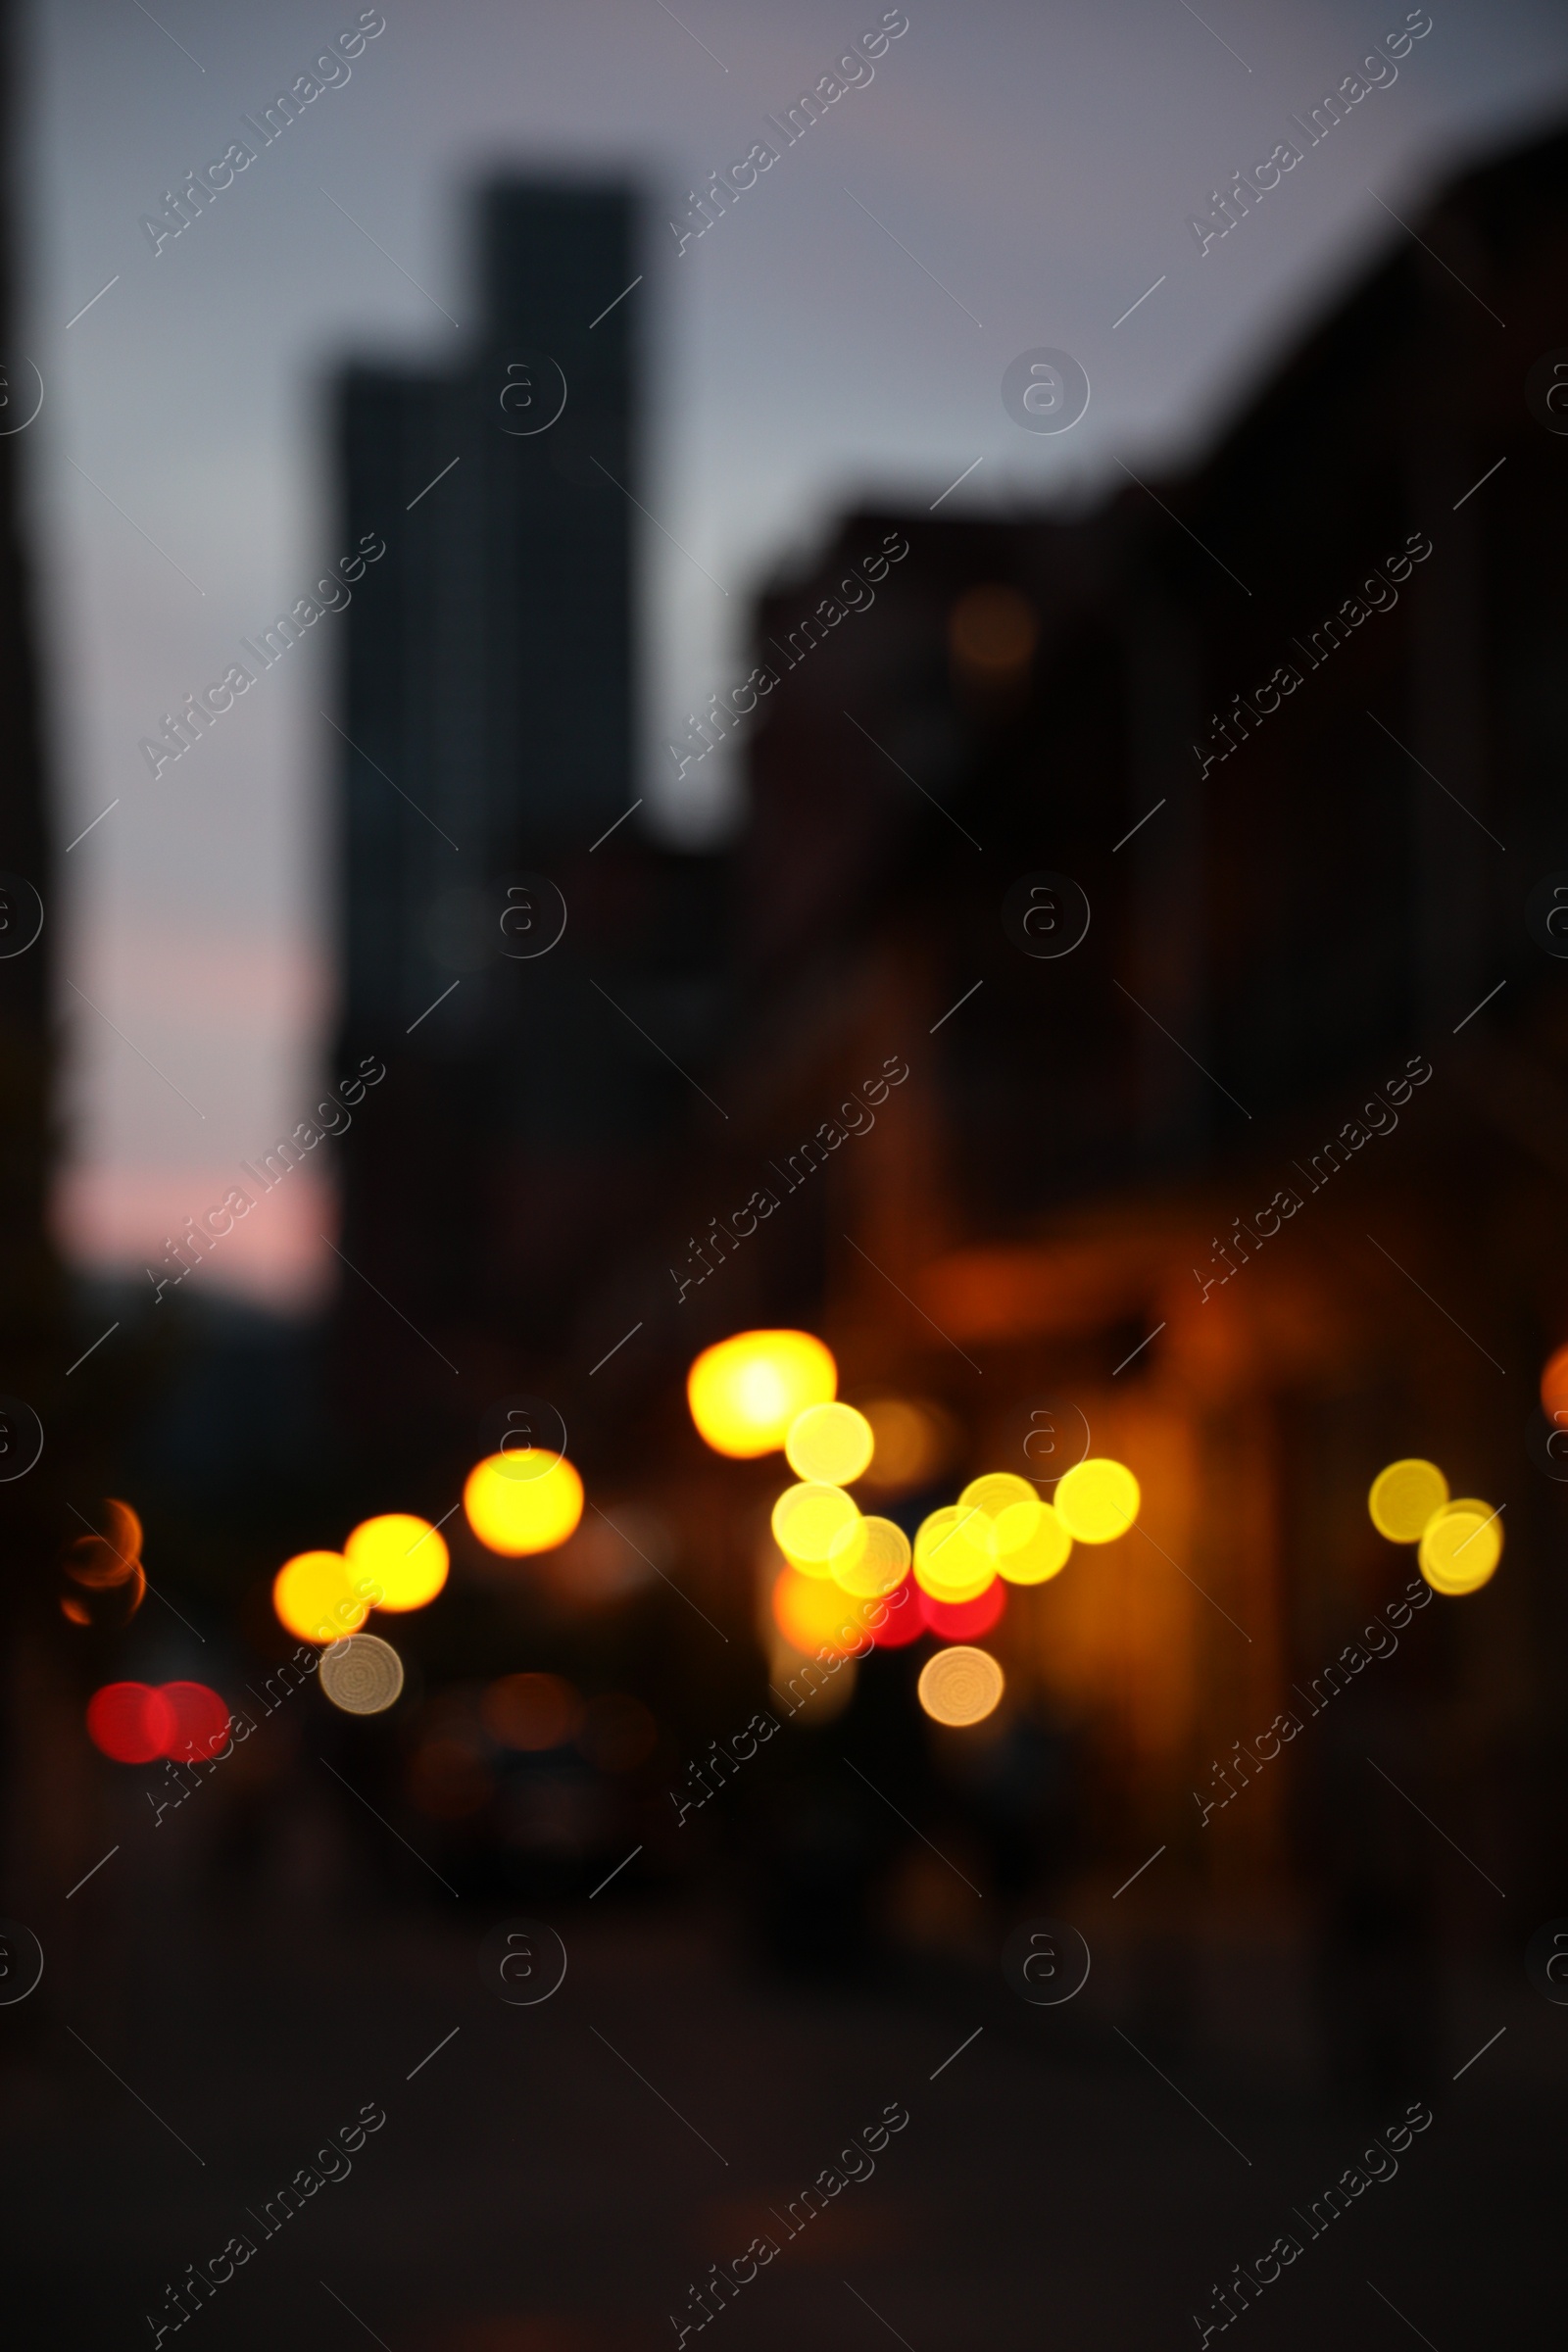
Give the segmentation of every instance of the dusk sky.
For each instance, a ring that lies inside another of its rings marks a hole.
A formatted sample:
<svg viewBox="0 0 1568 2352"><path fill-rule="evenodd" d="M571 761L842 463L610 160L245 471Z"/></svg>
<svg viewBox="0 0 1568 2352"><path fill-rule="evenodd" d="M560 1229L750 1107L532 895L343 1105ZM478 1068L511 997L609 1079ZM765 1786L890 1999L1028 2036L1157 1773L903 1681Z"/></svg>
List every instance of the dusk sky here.
<svg viewBox="0 0 1568 2352"><path fill-rule="evenodd" d="M21 353L7 368L14 409L30 362L46 394L25 441L59 853L51 918L65 1051L62 1233L77 1264L132 1274L318 1099L331 1018L334 626L329 615L186 760L151 779L137 742L340 555L321 432L328 380L350 356L455 362L476 324L472 193L504 170L627 172L649 191L644 324L650 365L645 533L647 812L682 838L703 839L734 815L736 778L707 773L698 798L672 793L661 749L672 722L736 675L751 595L855 500L891 498L921 512L967 469L942 512L997 514L1094 498L1187 462L1223 431L1291 343L1403 228L1444 174L1557 117L1568 92L1568 13L1542 0L1432 0L1432 30L1235 234L1200 257L1187 217L1405 20L1403 1L1111 0L1096 8L907 0L908 30L710 233L678 257L666 219L684 190L737 160L883 11L821 0L772 10L701 0L589 0L527 8L386 1L384 30L274 146L157 256L138 221L359 17L352 1L277 0L265 11L179 0L57 0L24 20L18 88ZM240 1229L203 1276L283 1308L321 1295L332 1202L303 1170L285 1205ZM1067 349L1090 376L1089 412L1061 437L1020 432L1000 398L1006 364L1034 345Z"/></svg>

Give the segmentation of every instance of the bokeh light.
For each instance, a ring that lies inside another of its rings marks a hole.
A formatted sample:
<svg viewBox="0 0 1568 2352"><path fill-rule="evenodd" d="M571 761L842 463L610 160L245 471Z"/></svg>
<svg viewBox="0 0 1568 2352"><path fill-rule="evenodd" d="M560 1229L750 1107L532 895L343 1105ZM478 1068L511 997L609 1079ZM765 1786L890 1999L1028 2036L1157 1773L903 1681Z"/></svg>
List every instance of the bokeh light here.
<svg viewBox="0 0 1568 2352"><path fill-rule="evenodd" d="M925 1626L942 1640L951 1642L970 1642L992 1632L1006 1607L1006 1587L998 1579L974 1599L959 1603L943 1602L922 1592L918 1593L918 1607Z"/></svg>
<svg viewBox="0 0 1568 2352"><path fill-rule="evenodd" d="M125 1764L144 1764L167 1754L177 1726L174 1711L162 1691L137 1682L120 1682L103 1687L92 1695L85 1712L88 1736L104 1755Z"/></svg>
<svg viewBox="0 0 1568 2352"><path fill-rule="evenodd" d="M344 1554L356 1576L378 1590L375 1608L391 1613L420 1609L436 1597L447 1581L450 1554L442 1535L426 1520L410 1514L390 1513L373 1517L358 1525L344 1542Z"/></svg>
<svg viewBox="0 0 1568 2352"><path fill-rule="evenodd" d="M1500 1559L1503 1540L1500 1515L1481 1499L1463 1498L1444 1505L1433 1515L1421 1536L1418 1562L1422 1576L1438 1593L1455 1597L1474 1592L1489 1581Z"/></svg>
<svg viewBox="0 0 1568 2352"><path fill-rule="evenodd" d="M995 1518L998 1576L1011 1584L1025 1586L1040 1584L1056 1575L1066 1564L1072 1549L1072 1537L1054 1505L1035 1498L1010 1504Z"/></svg>
<svg viewBox="0 0 1568 2352"><path fill-rule="evenodd" d="M705 1349L690 1367L687 1383L689 1408L700 1435L713 1450L733 1458L753 1458L783 1446L792 1423L809 1406L833 1400L837 1387L837 1366L828 1348L812 1335L793 1330L760 1330L740 1334Z"/></svg>
<svg viewBox="0 0 1568 2352"><path fill-rule="evenodd" d="M473 1533L488 1549L505 1557L521 1557L552 1549L566 1542L579 1525L584 1503L583 1484L568 1459L532 1448L489 1456L472 1468L464 1487L464 1510Z"/></svg>
<svg viewBox="0 0 1568 2352"><path fill-rule="evenodd" d="M542 1752L566 1743L577 1736L584 1723L584 1703L572 1684L554 1673L529 1671L503 1676L486 1689L479 1706L485 1728L499 1744L523 1752Z"/></svg>
<svg viewBox="0 0 1568 2352"><path fill-rule="evenodd" d="M273 1609L284 1628L301 1640L325 1644L361 1628L368 1616L373 1594L362 1590L344 1555L323 1549L297 1554L285 1563L274 1578L272 1592Z"/></svg>
<svg viewBox="0 0 1568 2352"><path fill-rule="evenodd" d="M1548 1420L1558 1423L1559 1414L1568 1422L1568 1344L1553 1351L1541 1375L1540 1390L1543 1408Z"/></svg>
<svg viewBox="0 0 1568 2352"><path fill-rule="evenodd" d="M405 1678L401 1658L393 1646L377 1636L357 1633L323 1650L318 1672L321 1689L330 1703L344 1713L363 1716L384 1712L393 1705L403 1690Z"/></svg>
<svg viewBox="0 0 1568 2352"><path fill-rule="evenodd" d="M927 1661L918 1678L917 1694L923 1711L936 1722L956 1728L968 1727L985 1719L997 1706L1005 1688L1002 1669L988 1652L965 1645L956 1645L939 1650Z"/></svg>
<svg viewBox="0 0 1568 2352"><path fill-rule="evenodd" d="M1106 1457L1090 1457L1066 1471L1056 1485L1053 1504L1072 1539L1088 1544L1107 1544L1123 1535L1136 1521L1141 1501L1138 1480L1127 1466Z"/></svg>
<svg viewBox="0 0 1568 2352"><path fill-rule="evenodd" d="M1005 1472L991 1472L972 1480L961 1492L958 1498L960 1505L979 1510L996 1520L1006 1508L1019 1503L1032 1503L1039 1499L1037 1490L1029 1480L1017 1474Z"/></svg>
<svg viewBox="0 0 1568 2352"><path fill-rule="evenodd" d="M950 1415L929 1400L885 1397L866 1400L861 1408L873 1432L874 1456L862 1475L867 1486L888 1494L905 1493L931 1485L945 1469L955 1449L956 1434Z"/></svg>
<svg viewBox="0 0 1568 2352"><path fill-rule="evenodd" d="M180 1762L212 1760L228 1740L230 1719L228 1707L217 1691L195 1682L173 1682L163 1686L158 1693L171 1711L172 1727L162 1753Z"/></svg>
<svg viewBox="0 0 1568 2352"><path fill-rule="evenodd" d="M804 1655L811 1656L823 1648L844 1657L864 1646L866 1636L861 1610L871 1604L858 1604L830 1580L805 1575L789 1565L780 1570L772 1589L771 1605L774 1621L785 1641Z"/></svg>
<svg viewBox="0 0 1568 2352"><path fill-rule="evenodd" d="M786 1458L799 1479L844 1487L859 1478L872 1459L875 1442L872 1427L864 1415L846 1403L832 1401L809 1406L791 1423L785 1445Z"/></svg>
<svg viewBox="0 0 1568 2352"><path fill-rule="evenodd" d="M855 1500L836 1486L813 1482L802 1482L785 1490L774 1504L770 1522L773 1539L792 1565L809 1576L827 1579L836 1539L848 1538L860 1516Z"/></svg>
<svg viewBox="0 0 1568 2352"><path fill-rule="evenodd" d="M115 1498L105 1498L100 1509L101 1528L74 1538L67 1546L63 1564L65 1574L76 1590L60 1597L60 1608L69 1621L79 1626L118 1629L133 1617L146 1592L146 1579L140 1556L143 1534L140 1520L130 1506Z"/></svg>
<svg viewBox="0 0 1568 2352"><path fill-rule="evenodd" d="M920 1592L910 1574L875 1606L867 1605L867 1630L875 1646L891 1649L904 1647L922 1638L928 1629L920 1612ZM887 1614L880 1624L872 1622L884 1609Z"/></svg>
<svg viewBox="0 0 1568 2352"><path fill-rule="evenodd" d="M878 1598L894 1591L908 1573L912 1550L906 1534L895 1523L880 1516L865 1516L840 1530L830 1544L828 1566L831 1577L846 1592L859 1598Z"/></svg>
<svg viewBox="0 0 1568 2352"><path fill-rule="evenodd" d="M1373 1481L1368 1497L1368 1509L1374 1527L1385 1539L1397 1544L1418 1543L1430 1519L1450 1499L1446 1478L1435 1464L1420 1458L1407 1456L1386 1466Z"/></svg>
<svg viewBox="0 0 1568 2352"><path fill-rule="evenodd" d="M959 1602L977 1597L997 1575L996 1529L988 1514L962 1505L949 1505L932 1512L918 1527L913 1547L913 1574L920 1589L938 1600Z"/></svg>
<svg viewBox="0 0 1568 2352"><path fill-rule="evenodd" d="M1034 609L1015 589L1000 583L979 585L966 590L954 605L949 616L950 647L956 667L962 676L993 684L1013 678L1025 669L1033 654L1038 625Z"/></svg>
<svg viewBox="0 0 1568 2352"><path fill-rule="evenodd" d="M74 1539L67 1551L66 1572L73 1580L86 1589L100 1589L122 1584L132 1576L139 1560L143 1537L142 1525L136 1513L127 1505L114 1498L106 1498L100 1508L104 1528Z"/></svg>
<svg viewBox="0 0 1568 2352"><path fill-rule="evenodd" d="M184 1763L213 1760L229 1739L230 1710L218 1692L196 1682L174 1682L158 1688L127 1681L105 1686L93 1694L86 1711L86 1729L96 1747L117 1762L141 1764L163 1757Z"/></svg>

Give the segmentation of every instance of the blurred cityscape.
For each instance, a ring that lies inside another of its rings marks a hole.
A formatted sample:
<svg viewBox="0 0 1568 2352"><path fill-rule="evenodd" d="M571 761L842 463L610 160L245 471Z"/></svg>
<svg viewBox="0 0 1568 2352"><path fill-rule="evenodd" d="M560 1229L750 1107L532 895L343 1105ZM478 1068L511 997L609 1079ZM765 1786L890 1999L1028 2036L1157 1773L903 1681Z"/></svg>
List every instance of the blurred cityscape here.
<svg viewBox="0 0 1568 2352"><path fill-rule="evenodd" d="M1072 2341L1186 2327L1360 2123L1449 2093L1474 2045L1507 2028L1465 2159L1399 2217L1405 2275L1472 2340L1527 2324L1532 2288L1465 2285L1461 2222L1521 2244L1544 2223L1537 2151L1568 2070L1521 1967L1524 1938L1562 1903L1566 1523L1540 1367L1568 1335L1568 1027L1548 931L1526 915L1561 857L1568 448L1518 354L1546 353L1568 271L1568 134L1487 164L1450 187L1395 257L1342 294L1199 469L1065 518L849 510L757 603L743 674L690 714L673 766L732 741L748 810L732 847L701 856L663 846L642 819L634 713L648 690L638 557L648 394L635 278L649 230L637 188L619 181L503 180L475 212L485 322L463 365L440 374L346 358L336 396L337 542L360 555L334 703L340 1012L315 1140L280 1139L234 1179L260 1217L309 1149L337 1171L339 1262L330 1308L304 1323L224 1302L188 1232L142 1287L67 1279L46 1237L52 1152L49 928L0 968L9 1459L29 1444L24 1399L46 1434L0 1498L13 1572L5 1583L4 1909L43 1937L38 1995L6 2015L15 2111L46 2149L49 2191L104 2164L62 2122L60 2020L134 2048L141 2003L220 2041L247 2020L255 2082L305 2034L323 2085L300 2133L380 2092L360 2029L414 1987L436 2042L454 2002L439 1990L455 1897L471 1942L517 1910L555 1922L589 1986L660 1986L663 2032L707 2014L728 2064L827 2133L906 2097L921 2167L895 2219L823 2222L838 2264L937 2266L926 2347L968 2340L965 2264L998 2280L1007 2342L1044 2304ZM937 1635L848 1662L715 1800L695 1772L800 1674L770 1604L778 1457L729 1459L703 1444L686 1396L693 1359L755 1328L816 1334L878 1437L865 1492L910 1538L967 1480L1001 1470L1049 1492L1087 1455L1135 1470L1138 1523L1036 1588L1002 1586L984 1641L1006 1677L984 1724L946 1729L914 1699ZM634 2222L621 2153L606 2157L619 2253L560 2216L548 2296L530 2301L497 2268L435 2293L401 2242L476 2223L487 2246L506 2203L475 2181L531 2112L529 2232L546 2229L551 2150L579 2168L612 2118L560 2118L573 2103L553 2044L513 2075L462 2150L449 2201L399 2170L399 2227L367 2243L392 2341L515 2352L645 2341L791 2191L785 2174L726 2188L680 2228L665 2305L640 2285L669 2222L662 2187ZM367 1719L274 1678L293 1646L271 1604L290 1558L380 1512L438 1524L453 1575L431 1609L383 1622L408 1684L396 1709ZM20 2262L23 2342L105 2342L229 2228L96 2219L83 2275L32 2183L11 2193L37 2238ZM196 1680L267 1718L182 1820L162 1766L109 1763L85 1742L84 1711L101 1686ZM1047 2052L1054 2132L1003 2101L993 2125L1004 2175L939 2256L930 2071L972 2027L1008 2053L1021 2103ZM0 443L0 695L10 723L5 865L49 901L57 860L39 747L13 443ZM1458 1494L1506 1509L1502 1572L1483 1592L1408 1601L1416 1555L1385 1541L1366 1492L1385 1464L1431 1457ZM526 1559L497 1557L460 1508L465 1479L511 1430L565 1452L589 1506L566 1543ZM1089 2276L1030 2285L1039 2185L1063 2261L1080 2174L1126 2163L1129 2230L1156 2249L1103 2330ZM1199 2218L1174 2074L1209 2120L1217 2099L1275 2188L1244 2222ZM61 1567L122 1496L141 1519L146 1597L63 1615ZM1071 2006L1018 2003L997 1954L1016 1926L1070 1922L1095 1965ZM276 2282L228 2330L264 2342L287 2320ZM752 2339L782 2343L808 2304L780 2299Z"/></svg>

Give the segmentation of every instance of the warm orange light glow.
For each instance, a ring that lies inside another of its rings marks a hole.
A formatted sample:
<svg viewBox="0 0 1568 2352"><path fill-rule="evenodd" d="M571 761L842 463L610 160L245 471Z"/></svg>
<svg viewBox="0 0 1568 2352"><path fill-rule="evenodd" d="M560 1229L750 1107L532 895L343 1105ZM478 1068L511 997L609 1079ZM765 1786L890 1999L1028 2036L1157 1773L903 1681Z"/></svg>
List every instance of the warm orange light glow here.
<svg viewBox="0 0 1568 2352"><path fill-rule="evenodd" d="M138 1516L127 1504L109 1497L101 1505L102 1534L95 1531L74 1537L68 1544L64 1561L65 1573L88 1599L74 1593L60 1597L61 1612L75 1625L119 1628L134 1615L146 1592L146 1580L140 1557L143 1530Z"/></svg>
<svg viewBox="0 0 1568 2352"><path fill-rule="evenodd" d="M481 1718L486 1729L499 1743L523 1752L542 1752L566 1743L581 1729L584 1717L583 1701L572 1685L555 1674L524 1671L504 1677L487 1687L480 1703Z"/></svg>
<svg viewBox="0 0 1568 2352"><path fill-rule="evenodd" d="M740 1333L702 1351L689 1369L687 1391L692 1417L701 1437L716 1451L734 1458L752 1458L783 1446L792 1423L809 1406L831 1401L836 1395L837 1368L829 1349L812 1335L788 1329Z"/></svg>
<svg viewBox="0 0 1568 2352"><path fill-rule="evenodd" d="M948 1505L928 1515L917 1531L913 1547L913 1574L918 1587L932 1597L945 1602L960 1602L976 1598L994 1579L998 1570L996 1529L988 1514L963 1505Z"/></svg>
<svg viewBox="0 0 1568 2352"><path fill-rule="evenodd" d="M843 1657L865 1647L867 1638L859 1606L830 1580L805 1576L788 1565L778 1573L770 1597L774 1620L786 1642L807 1657L823 1648Z"/></svg>
<svg viewBox="0 0 1568 2352"><path fill-rule="evenodd" d="M1018 592L1003 584L985 584L968 589L953 607L949 622L950 646L958 669L989 681L1008 679L1026 667L1034 649L1038 626L1034 609Z"/></svg>
<svg viewBox="0 0 1568 2352"><path fill-rule="evenodd" d="M272 1589L273 1609L285 1628L302 1640L326 1645L359 1629L364 1623L373 1599L373 1589L367 1580L359 1580L343 1554L316 1549L294 1556L277 1572Z"/></svg>
<svg viewBox="0 0 1568 2352"><path fill-rule="evenodd" d="M1142 1501L1137 1478L1125 1465L1105 1457L1090 1457L1066 1471L1056 1485L1053 1504L1073 1540L1089 1544L1103 1544L1116 1540L1134 1524Z"/></svg>
<svg viewBox="0 0 1568 2352"><path fill-rule="evenodd" d="M487 1548L505 1557L519 1557L550 1550L564 1543L574 1532L582 1516L584 1496L581 1479L566 1457L530 1448L491 1455L471 1469L464 1489L464 1509L472 1531Z"/></svg>
<svg viewBox="0 0 1568 2352"><path fill-rule="evenodd" d="M909 1540L900 1527L884 1517L866 1516L841 1530L830 1545L828 1565L831 1578L846 1592L859 1598L881 1598L896 1590L909 1570L911 1555Z"/></svg>
<svg viewBox="0 0 1568 2352"><path fill-rule="evenodd" d="M1037 1498L1008 1505L996 1519L998 1574L1008 1583L1025 1586L1043 1583L1057 1574L1066 1564L1072 1549L1072 1539L1063 1520L1053 1505Z"/></svg>
<svg viewBox="0 0 1568 2352"><path fill-rule="evenodd" d="M1548 1420L1562 1426L1556 1419L1560 1411L1568 1422L1568 1344L1554 1351L1544 1368L1541 1377L1540 1390L1543 1408Z"/></svg>
<svg viewBox="0 0 1568 2352"><path fill-rule="evenodd" d="M1003 1695L1004 1682L1001 1667L987 1652L967 1645L956 1645L937 1651L922 1668L917 1687L918 1703L931 1719L950 1727L964 1728L979 1722L992 1713Z"/></svg>
<svg viewBox="0 0 1568 2352"><path fill-rule="evenodd" d="M900 1398L869 1399L862 1408L873 1432L875 1452L863 1476L867 1485L888 1494L906 1492L931 1484L942 1472L952 1452L953 1433L948 1416L937 1406L924 1402Z"/></svg>
<svg viewBox="0 0 1568 2352"><path fill-rule="evenodd" d="M826 1402L808 1407L791 1423L785 1446L786 1458L800 1479L844 1487L858 1479L871 1461L874 1449L874 1437L870 1422L855 1408L841 1402Z"/></svg>
<svg viewBox="0 0 1568 2352"><path fill-rule="evenodd" d="M356 1576L379 1592L373 1606L387 1612L402 1612L422 1608L439 1593L448 1579L449 1557L446 1542L430 1523L412 1514L392 1513L376 1516L358 1525L345 1541L344 1554Z"/></svg>
<svg viewBox="0 0 1568 2352"><path fill-rule="evenodd" d="M1369 1514L1377 1531L1391 1542L1402 1544L1418 1543L1431 1518L1448 1501L1449 1492L1446 1476L1435 1464L1421 1458L1407 1457L1390 1464L1380 1472L1370 1488L1368 1499Z"/></svg>
<svg viewBox="0 0 1568 2352"><path fill-rule="evenodd" d="M1502 1554L1502 1518L1483 1500L1466 1498L1446 1504L1433 1515L1421 1536L1418 1562L1423 1577L1436 1592L1446 1596L1458 1596L1477 1591L1490 1580Z"/></svg>
<svg viewBox="0 0 1568 2352"><path fill-rule="evenodd" d="M95 1532L74 1538L67 1555L66 1570L74 1582L88 1589L103 1589L126 1582L134 1576L142 1544L142 1526L134 1510L114 1498L106 1498L102 1506L104 1533Z"/></svg>
<svg viewBox="0 0 1568 2352"><path fill-rule="evenodd" d="M860 1514L855 1501L838 1487L818 1482L804 1482L786 1489L776 1501L771 1516L772 1537L791 1564L809 1576L826 1580L831 1574L830 1563L836 1539L848 1543Z"/></svg>

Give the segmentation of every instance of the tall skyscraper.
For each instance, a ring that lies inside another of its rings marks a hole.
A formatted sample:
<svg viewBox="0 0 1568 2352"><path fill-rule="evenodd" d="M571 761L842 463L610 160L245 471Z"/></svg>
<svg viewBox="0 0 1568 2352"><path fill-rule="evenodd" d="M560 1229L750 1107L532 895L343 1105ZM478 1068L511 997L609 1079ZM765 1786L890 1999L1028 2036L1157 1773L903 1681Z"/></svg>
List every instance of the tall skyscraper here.
<svg viewBox="0 0 1568 2352"><path fill-rule="evenodd" d="M482 320L464 364L443 376L361 366L344 378L338 419L344 544L367 557L348 615L340 836L343 1075L372 1055L391 1072L346 1140L346 1254L367 1280L344 1275L354 1388L382 1441L397 1427L425 1431L472 1388L504 1389L570 1352L585 1292L682 1101L679 1073L704 1013L689 966L712 956L717 927L685 902L711 862L662 854L622 818L632 803L637 655L632 589L639 471L637 398L637 210L627 188L526 181L492 188L482 205ZM442 1403L443 1360L492 1367ZM418 1331L423 1347L368 1292L372 1282Z"/></svg>
<svg viewBox="0 0 1568 2352"><path fill-rule="evenodd" d="M448 983L476 889L534 858L581 853L629 806L633 752L632 521L636 306L625 301L591 322L635 275L633 199L624 189L523 184L490 190L483 204L483 335L468 366L444 377L360 368L345 382L340 425L349 541L384 539L387 549L355 591L344 725L356 748L347 760L344 827L347 1028L400 1033ZM437 1039L471 1038L494 995L465 971L461 999L436 1027Z"/></svg>

